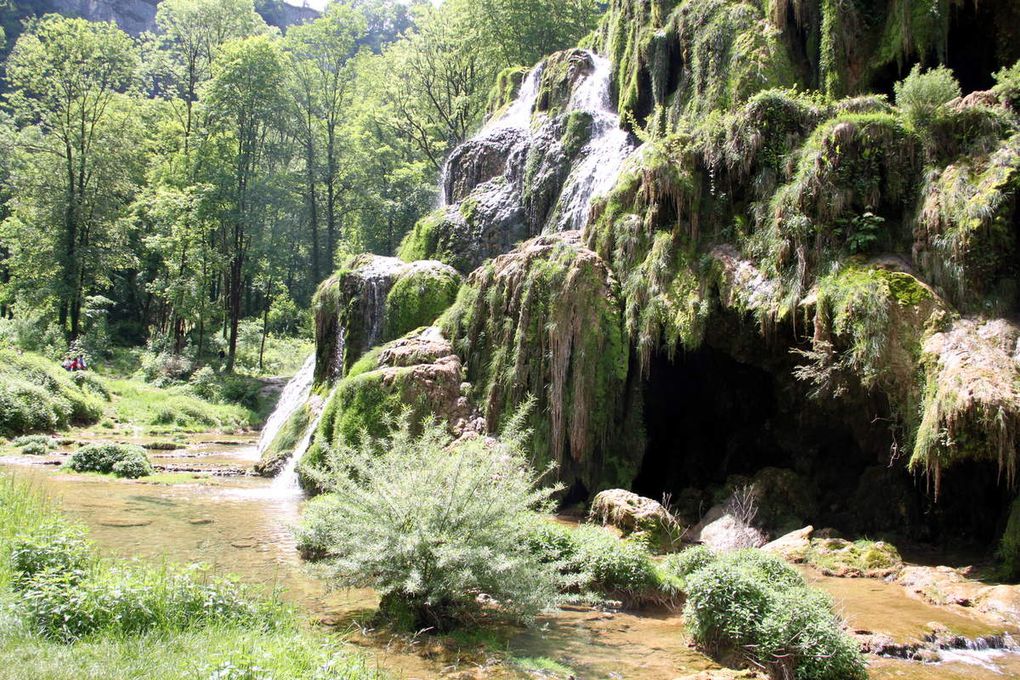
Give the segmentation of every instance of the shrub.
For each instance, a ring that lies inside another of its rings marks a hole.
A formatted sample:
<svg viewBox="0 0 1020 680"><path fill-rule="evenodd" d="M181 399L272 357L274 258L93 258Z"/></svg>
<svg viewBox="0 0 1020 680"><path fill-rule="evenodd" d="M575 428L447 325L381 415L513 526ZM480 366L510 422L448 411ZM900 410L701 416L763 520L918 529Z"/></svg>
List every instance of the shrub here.
<svg viewBox="0 0 1020 680"><path fill-rule="evenodd" d="M40 442L29 442L19 447L20 453L27 455L44 455L50 452L49 447Z"/></svg>
<svg viewBox="0 0 1020 680"><path fill-rule="evenodd" d="M918 63L905 79L895 85L895 100L897 105L911 121L919 125L926 125L932 121L937 113L945 104L961 95L961 89L951 70L942 66L923 72Z"/></svg>
<svg viewBox="0 0 1020 680"><path fill-rule="evenodd" d="M25 435L12 440L12 446L18 449L20 453L28 455L44 455L57 446L57 441L46 435Z"/></svg>
<svg viewBox="0 0 1020 680"><path fill-rule="evenodd" d="M153 470L144 450L140 447L132 445L112 444L90 444L80 448L72 454L67 464L69 468L77 472L90 472L111 473L121 477L135 478L151 474Z"/></svg>
<svg viewBox="0 0 1020 680"><path fill-rule="evenodd" d="M81 527L58 521L51 521L15 536L11 546L10 556L15 586L20 588L42 573L49 572L60 574L70 579L81 579L93 562L92 549Z"/></svg>
<svg viewBox="0 0 1020 680"><path fill-rule="evenodd" d="M1015 109L1020 109L1020 60L1017 63L1010 67L1002 69L993 76L996 82L993 90L1000 99L1008 103Z"/></svg>
<svg viewBox="0 0 1020 680"><path fill-rule="evenodd" d="M26 353L18 354L9 350L0 350L0 436L11 436L32 432L57 430L72 424L87 425L98 421L103 411L102 405L90 389L86 390L76 383L72 376L54 363L39 356Z"/></svg>
<svg viewBox="0 0 1020 680"><path fill-rule="evenodd" d="M392 622L421 627L445 628L477 610L479 593L496 599L504 616L525 621L555 600L556 576L554 568L539 561L527 548L527 533L536 509L546 505L553 489L538 487L539 476L529 465L519 432L519 417L500 442L477 438L452 443L444 428L433 421L425 422L420 436L415 437L406 416L389 439L366 439L358 450L344 450L328 456L328 472L317 479L337 500L313 504L304 518L305 535L322 537L317 547L334 557L326 568L341 585L374 587L382 596L381 614Z"/></svg>
<svg viewBox="0 0 1020 680"><path fill-rule="evenodd" d="M641 542L620 539L607 529L593 525L583 525L573 528L542 519L529 528L527 539L528 550L541 562L555 567L560 575L559 588L573 599L589 602L605 602L607 598L631 605L662 599L661 584L648 548Z"/></svg>
<svg viewBox="0 0 1020 680"><path fill-rule="evenodd" d="M193 373L189 381L190 388L196 395L206 400L215 401L219 396L220 378L215 369L209 366L203 366Z"/></svg>
<svg viewBox="0 0 1020 680"><path fill-rule="evenodd" d="M802 680L850 680L866 678L865 665L856 643L844 632L842 623L833 612L831 601L823 593L809 588L799 574L780 559L757 550L742 550L718 556L702 552L674 560L674 566L681 573L686 572L685 587L687 598L684 614L690 633L697 643L713 652L734 651L746 655L754 664L766 668L772 677Z"/></svg>
<svg viewBox="0 0 1020 680"><path fill-rule="evenodd" d="M675 586L681 591L687 588L687 579L694 573L716 560L716 555L706 546L694 546L669 555L664 559L661 565L662 573L674 580Z"/></svg>

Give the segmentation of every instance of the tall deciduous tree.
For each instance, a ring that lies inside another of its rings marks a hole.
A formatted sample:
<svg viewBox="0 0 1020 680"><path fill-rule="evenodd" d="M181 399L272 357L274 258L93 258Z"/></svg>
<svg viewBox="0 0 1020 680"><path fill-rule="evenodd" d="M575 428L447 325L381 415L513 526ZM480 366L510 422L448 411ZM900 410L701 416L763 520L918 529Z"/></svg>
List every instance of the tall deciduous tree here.
<svg viewBox="0 0 1020 680"><path fill-rule="evenodd" d="M226 368L232 370L236 354L238 326L242 309L242 298L247 255L261 228L260 183L270 134L287 112L285 59L277 42L265 35L227 42L212 67L213 74L206 92L206 105L219 126L218 133L228 138L231 151L230 185L227 194L229 203L222 243L228 266L225 282L228 319L228 346Z"/></svg>
<svg viewBox="0 0 1020 680"><path fill-rule="evenodd" d="M353 69L348 67L358 41L367 29L364 15L348 6L335 3L328 6L324 16L308 24L291 27L284 43L291 59L293 96L299 112L297 125L298 135L304 148L306 180L305 193L312 249L312 271L316 282L322 278L322 257L319 234L319 208L317 199L320 183L324 190L326 230L325 262L333 265L339 233L337 209L340 141L338 137L345 109L352 94ZM322 150L317 148L321 137Z"/></svg>
<svg viewBox="0 0 1020 680"><path fill-rule="evenodd" d="M111 223L119 217L116 208L130 200L130 187L124 186L125 168L116 168L125 142L130 142L134 111L132 101L123 95L134 87L138 56L131 38L111 24L48 15L30 25L18 40L6 66L11 92L7 97L19 121L25 126L22 149L27 155L19 175L26 191L15 202L14 224L44 236L54 227L58 236L50 251L57 271L54 291L59 298L59 322L73 340L79 335L85 290L96 277L104 274L97 267L103 253L102 235L112 233Z"/></svg>

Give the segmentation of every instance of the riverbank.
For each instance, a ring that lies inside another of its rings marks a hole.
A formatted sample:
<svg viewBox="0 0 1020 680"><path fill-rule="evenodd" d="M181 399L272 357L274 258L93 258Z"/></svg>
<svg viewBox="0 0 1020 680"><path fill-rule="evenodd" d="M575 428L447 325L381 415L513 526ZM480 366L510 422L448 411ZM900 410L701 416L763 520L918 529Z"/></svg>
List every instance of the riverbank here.
<svg viewBox="0 0 1020 680"><path fill-rule="evenodd" d="M346 646L319 629L307 627L303 617L277 599L271 590L255 589L239 581L225 580L221 572L112 557L101 539L94 546L72 521L61 515L59 500L49 500L40 476L6 471L0 479L0 679L48 680L143 677L148 679L310 677L326 679L369 680L380 674Z"/></svg>
<svg viewBox="0 0 1020 680"><path fill-rule="evenodd" d="M167 479L118 480L107 476L71 474L57 469L69 447L59 448L43 457L8 455L0 463L47 495L69 516L83 520L103 554L157 565L165 561L206 563L216 573L237 575L244 582L280 591L282 599L313 624L313 636L343 635L371 668L380 668L397 677L568 678L609 677L611 673L640 680L712 672L714 677L733 675L689 645L680 612L659 608L625 612L573 606L542 616L534 629L506 626L484 627L446 636L400 636L377 629L372 622L378 599L370 590L331 591L297 556L291 529L300 519L302 498L274 491L272 481L244 474L256 462L255 436L227 436L211 433L189 436L181 450L149 452L157 466L190 469ZM923 640L934 621L972 641L1004 631L1001 625L963 607L939 607L915 597L898 584L876 579L834 578L806 571L808 581L828 592L854 632L888 636L903 644ZM1020 655L967 649L947 650L946 661L937 664L869 655L869 676L879 678L993 678L1020 672ZM83 658L114 654L100 645L82 649ZM141 655L155 643L138 639L132 643ZM22 654L43 654L29 641ZM132 441L143 445L157 439L142 437Z"/></svg>

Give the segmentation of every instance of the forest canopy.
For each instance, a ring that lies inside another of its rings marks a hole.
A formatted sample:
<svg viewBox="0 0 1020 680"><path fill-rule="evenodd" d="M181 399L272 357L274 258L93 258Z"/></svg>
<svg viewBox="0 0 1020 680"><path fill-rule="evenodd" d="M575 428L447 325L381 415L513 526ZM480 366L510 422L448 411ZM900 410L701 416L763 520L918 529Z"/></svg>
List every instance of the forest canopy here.
<svg viewBox="0 0 1020 680"><path fill-rule="evenodd" d="M245 320L267 332L293 332L305 322L310 295L346 253L365 251L391 255L408 229L435 204L437 179L448 152L471 135L483 119L491 85L506 67L531 65L548 53L574 44L595 28L602 6L591 0L448 0L442 3L351 0L330 3L320 18L282 30L268 25L253 0L164 0L157 10L155 31L132 37L112 24L42 13L29 2L0 3L0 22L7 34L0 135L0 312L7 337L29 350L75 343L97 352L105 343L148 344L155 350L203 356L221 347L231 368Z"/></svg>

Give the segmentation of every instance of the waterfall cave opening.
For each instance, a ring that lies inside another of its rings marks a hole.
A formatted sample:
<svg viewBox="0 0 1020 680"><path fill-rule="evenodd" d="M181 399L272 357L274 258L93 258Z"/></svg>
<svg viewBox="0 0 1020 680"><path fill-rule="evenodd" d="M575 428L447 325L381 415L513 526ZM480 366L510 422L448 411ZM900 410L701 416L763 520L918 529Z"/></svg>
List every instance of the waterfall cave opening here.
<svg viewBox="0 0 1020 680"><path fill-rule="evenodd" d="M707 347L691 352L679 352L672 358L660 353L653 358L643 392L644 422L647 446L640 470L634 482L635 492L659 498L664 492L676 493L685 487L702 488L723 482L730 474L747 474L767 465L782 465L786 460L770 426L777 408L773 379L766 371L737 361L722 352Z"/></svg>
<svg viewBox="0 0 1020 680"><path fill-rule="evenodd" d="M729 352L707 345L695 351L655 355L643 385L642 402L646 447L640 468L632 486L636 493L657 499L669 493L674 499L720 489L736 476L751 478L766 468L777 468L795 473L819 500L819 516L804 519L849 528L855 524L853 506L865 471L880 461L875 452L882 447L862 444L861 423L870 423L873 417L865 410L839 412L806 397L806 388L793 379L790 360L784 356L757 356L752 363Z"/></svg>

